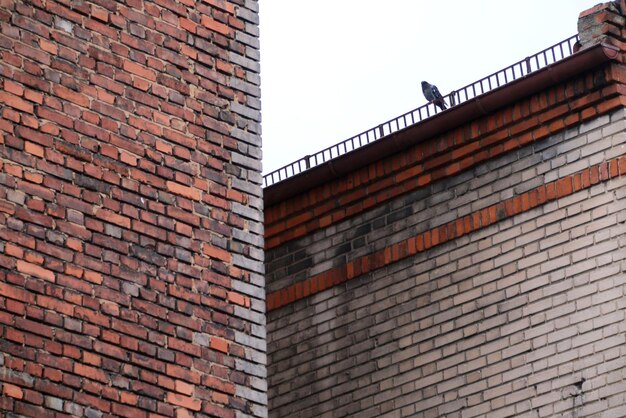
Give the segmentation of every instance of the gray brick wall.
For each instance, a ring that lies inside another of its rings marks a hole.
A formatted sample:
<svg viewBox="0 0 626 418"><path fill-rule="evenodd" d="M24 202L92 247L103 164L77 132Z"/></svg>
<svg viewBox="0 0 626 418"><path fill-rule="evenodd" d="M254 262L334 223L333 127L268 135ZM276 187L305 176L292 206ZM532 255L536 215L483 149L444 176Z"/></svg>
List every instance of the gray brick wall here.
<svg viewBox="0 0 626 418"><path fill-rule="evenodd" d="M268 313L268 334L270 415L275 417L404 416L460 417L489 416L626 416L626 178L618 177L524 213ZM278 290L293 282L382 249L411 236L587 167L626 153L626 111L620 110L506 155L461 174L270 251L266 254L268 291Z"/></svg>

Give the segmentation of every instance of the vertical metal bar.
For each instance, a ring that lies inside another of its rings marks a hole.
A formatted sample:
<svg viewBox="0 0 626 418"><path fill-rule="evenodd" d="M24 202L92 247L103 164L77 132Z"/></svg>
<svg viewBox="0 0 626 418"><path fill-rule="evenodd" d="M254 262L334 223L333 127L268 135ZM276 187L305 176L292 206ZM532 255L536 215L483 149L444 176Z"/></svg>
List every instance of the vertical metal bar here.
<svg viewBox="0 0 626 418"><path fill-rule="evenodd" d="M573 50L571 41L571 37L570 40L567 42L569 53L571 55L573 54Z"/></svg>

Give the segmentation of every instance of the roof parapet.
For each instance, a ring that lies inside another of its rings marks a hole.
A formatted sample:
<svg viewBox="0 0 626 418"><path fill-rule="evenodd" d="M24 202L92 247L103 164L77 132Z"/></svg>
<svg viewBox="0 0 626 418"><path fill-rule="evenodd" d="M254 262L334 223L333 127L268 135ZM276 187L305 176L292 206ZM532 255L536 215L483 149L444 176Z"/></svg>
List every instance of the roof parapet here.
<svg viewBox="0 0 626 418"><path fill-rule="evenodd" d="M306 157L282 169L287 175L276 182L269 181L264 190L264 200L266 206L310 189L318 185L348 173L391 154L396 153L440 133L451 129L539 91L555 83L563 81L618 57L620 50L614 46L606 44L598 44L573 54L573 46L577 38L574 36L531 57L533 61L539 54L551 57L554 50L564 43L572 47L572 54L534 71L520 76L481 94L471 95L477 84L481 84L507 70L513 72L513 67L528 62L523 60L503 70L476 82L464 88L469 96L466 100L447 110L432 115L421 120L392 131L383 138L378 137L364 144L359 144L360 137L372 131L358 135L319 153L335 154L311 167L299 168ZM428 104L384 124L387 130L393 128L396 123L423 109L433 104ZM359 146L344 152L339 152L350 147L354 140ZM287 171L291 167L292 172Z"/></svg>
<svg viewBox="0 0 626 418"><path fill-rule="evenodd" d="M308 155L294 162L267 174L263 178L263 186L267 188L304 172L364 146L421 122L442 112L431 103L429 103L415 109L332 146L318 152L312 155ZM525 58L505 68L468 85L452 92L446 96L448 102L456 104L443 112L449 112L457 106L467 101L535 72L571 55L575 52L578 41L577 34L531 56Z"/></svg>

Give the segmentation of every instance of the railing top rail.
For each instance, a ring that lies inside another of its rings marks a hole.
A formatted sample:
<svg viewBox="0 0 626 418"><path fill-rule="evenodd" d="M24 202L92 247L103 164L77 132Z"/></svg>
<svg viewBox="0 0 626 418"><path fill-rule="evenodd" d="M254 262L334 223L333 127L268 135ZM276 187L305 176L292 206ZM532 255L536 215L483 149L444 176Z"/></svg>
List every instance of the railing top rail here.
<svg viewBox="0 0 626 418"><path fill-rule="evenodd" d="M422 121L441 111L430 102L424 105L345 140L313 154L305 156L296 161L269 173L263 177L263 187L271 186L339 156L346 154L363 146ZM451 108L527 75L554 63L573 54L574 46L579 37L575 35L490 75L457 90L452 91L444 98Z"/></svg>

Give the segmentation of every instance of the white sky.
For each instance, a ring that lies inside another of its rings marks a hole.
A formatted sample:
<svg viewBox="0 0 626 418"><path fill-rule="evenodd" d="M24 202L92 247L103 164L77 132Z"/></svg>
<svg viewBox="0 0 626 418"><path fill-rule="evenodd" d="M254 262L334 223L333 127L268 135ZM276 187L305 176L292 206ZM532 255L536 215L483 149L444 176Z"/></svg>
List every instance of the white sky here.
<svg viewBox="0 0 626 418"><path fill-rule="evenodd" d="M421 91L421 80L435 84L444 95L542 50L577 33L577 19L580 12L598 4L597 0L309 0L260 0L260 17L263 165L264 174L339 142L426 103Z"/></svg>

